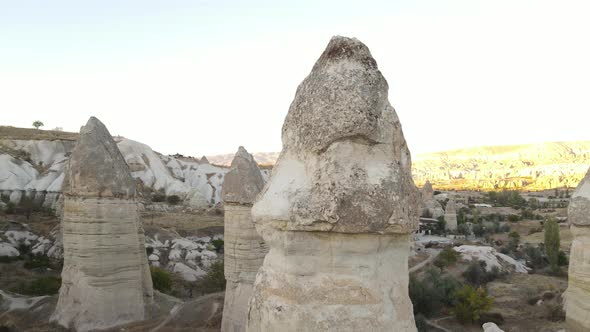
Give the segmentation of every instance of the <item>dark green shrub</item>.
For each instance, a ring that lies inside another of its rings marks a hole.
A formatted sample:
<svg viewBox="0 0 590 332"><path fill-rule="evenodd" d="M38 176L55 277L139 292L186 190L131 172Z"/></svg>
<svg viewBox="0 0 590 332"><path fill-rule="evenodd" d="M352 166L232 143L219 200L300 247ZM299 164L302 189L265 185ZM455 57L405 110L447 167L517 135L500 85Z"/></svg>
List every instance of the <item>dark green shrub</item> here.
<svg viewBox="0 0 590 332"><path fill-rule="evenodd" d="M21 282L18 287L13 291L24 295L35 296L39 296L52 295L57 294L61 285L61 278L53 277L41 277L29 283Z"/></svg>
<svg viewBox="0 0 590 332"><path fill-rule="evenodd" d="M443 276L439 269L432 267L425 271L423 278L421 279L413 275L410 276L409 289L410 298L411 298L415 314L421 314L427 316L435 314L444 306L450 306L453 302L453 295L460 286L460 282L450 276Z"/></svg>
<svg viewBox="0 0 590 332"><path fill-rule="evenodd" d="M520 216L519 215L511 214L508 217L508 221L513 222L518 222L520 220Z"/></svg>
<svg viewBox="0 0 590 332"><path fill-rule="evenodd" d="M169 293L172 288L172 279L170 273L165 270L161 268L152 266L150 269L153 284L153 288L163 293Z"/></svg>
<svg viewBox="0 0 590 332"><path fill-rule="evenodd" d="M467 236L471 233L468 226L465 224L459 224L457 227L457 233L460 234Z"/></svg>
<svg viewBox="0 0 590 332"><path fill-rule="evenodd" d="M493 266L488 272L486 268L486 263L483 261L479 261L473 260L469 265L463 275L466 281L475 286L479 286L484 285L489 282L496 280L504 275L498 266Z"/></svg>
<svg viewBox="0 0 590 332"><path fill-rule="evenodd" d="M16 205L12 202L9 201L6 205L4 212L7 214L14 214L16 210Z"/></svg>
<svg viewBox="0 0 590 332"><path fill-rule="evenodd" d="M544 251L541 245L536 246L536 247L529 244L525 244L524 249L524 254L527 264L527 266L536 270L545 268L548 264L547 260L546 262Z"/></svg>
<svg viewBox="0 0 590 332"><path fill-rule="evenodd" d="M486 263L484 261L472 260L468 266L465 272L462 274L466 281L475 286L484 285L487 281L487 275L485 267L486 267Z"/></svg>
<svg viewBox="0 0 590 332"><path fill-rule="evenodd" d="M428 326L427 321L424 315L421 314L417 314L415 317L415 321L417 329L418 332L428 332Z"/></svg>
<svg viewBox="0 0 590 332"><path fill-rule="evenodd" d="M198 282L198 288L204 293L210 293L222 291L225 289L226 281L224 274L224 266L223 261L217 261L212 263L207 274L203 279Z"/></svg>
<svg viewBox="0 0 590 332"><path fill-rule="evenodd" d="M24 264L24 268L28 269L43 268L50 268L51 264L50 260L47 256L43 255L34 255L27 259Z"/></svg>
<svg viewBox="0 0 590 332"><path fill-rule="evenodd" d="M0 256L0 263L9 263L17 261L23 259L19 256Z"/></svg>
<svg viewBox="0 0 590 332"><path fill-rule="evenodd" d="M445 247L439 254L435 260L433 264L438 267L442 269L455 263L456 263L460 255L458 252L454 250L450 247Z"/></svg>
<svg viewBox="0 0 590 332"><path fill-rule="evenodd" d="M162 202L166 201L166 195L162 193L154 193L151 198L152 202Z"/></svg>
<svg viewBox="0 0 590 332"><path fill-rule="evenodd" d="M215 239L211 241L211 243L214 247L217 252L220 252L224 247L224 240L220 239Z"/></svg>
<svg viewBox="0 0 590 332"><path fill-rule="evenodd" d="M468 323L473 323L479 320L481 315L490 309L493 301L493 299L487 296L486 291L481 287L475 288L469 285L465 285L455 293L455 299L456 301L452 311L459 322L463 324Z"/></svg>
<svg viewBox="0 0 590 332"><path fill-rule="evenodd" d="M499 232L503 233L507 233L510 232L511 228L510 227L508 224L502 224L499 229Z"/></svg>
<svg viewBox="0 0 590 332"><path fill-rule="evenodd" d="M566 316L564 311L562 305L558 304L553 304L548 306L546 310L547 314L547 319L553 322L565 321Z"/></svg>
<svg viewBox="0 0 590 332"><path fill-rule="evenodd" d="M482 237L485 233L485 228L480 224L474 224L472 227L473 234L478 237Z"/></svg>
<svg viewBox="0 0 590 332"><path fill-rule="evenodd" d="M179 196L175 195L171 195L166 198L166 199L168 203L172 205L176 205L180 203L181 200Z"/></svg>
<svg viewBox="0 0 590 332"><path fill-rule="evenodd" d="M146 247L145 250L146 248L146 256L148 257L154 252L154 248L150 247Z"/></svg>
<svg viewBox="0 0 590 332"><path fill-rule="evenodd" d="M565 252L560 250L558 256L558 265L561 266L566 266L570 263L569 262L568 258Z"/></svg>

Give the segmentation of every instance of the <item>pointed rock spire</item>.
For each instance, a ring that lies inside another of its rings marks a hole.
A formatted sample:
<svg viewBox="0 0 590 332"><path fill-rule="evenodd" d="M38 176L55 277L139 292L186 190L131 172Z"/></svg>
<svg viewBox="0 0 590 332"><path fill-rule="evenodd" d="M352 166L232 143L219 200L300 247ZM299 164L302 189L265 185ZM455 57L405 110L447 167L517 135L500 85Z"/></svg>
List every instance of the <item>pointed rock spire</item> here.
<svg viewBox="0 0 590 332"><path fill-rule="evenodd" d="M96 117L91 117L85 126L81 127L79 139L71 154L62 191L67 195L74 194L78 196L131 198L135 196L136 184L130 173L129 168L124 158L106 127Z"/></svg>
<svg viewBox="0 0 590 332"><path fill-rule="evenodd" d="M309 74L299 86L282 129L283 149L269 180L252 208L252 215L258 232L271 249L257 275L249 312L248 331L350 331L354 330L389 331L416 331L408 293L408 274L409 234L417 228L419 193L411 177L411 159L398 117L388 101L388 86L368 48L355 38L333 37Z"/></svg>
<svg viewBox="0 0 590 332"><path fill-rule="evenodd" d="M251 154L248 153L244 147L240 146L231 163L231 171L226 174L223 185L222 192L223 201L227 203L252 204L260 191L265 184L257 164Z"/></svg>

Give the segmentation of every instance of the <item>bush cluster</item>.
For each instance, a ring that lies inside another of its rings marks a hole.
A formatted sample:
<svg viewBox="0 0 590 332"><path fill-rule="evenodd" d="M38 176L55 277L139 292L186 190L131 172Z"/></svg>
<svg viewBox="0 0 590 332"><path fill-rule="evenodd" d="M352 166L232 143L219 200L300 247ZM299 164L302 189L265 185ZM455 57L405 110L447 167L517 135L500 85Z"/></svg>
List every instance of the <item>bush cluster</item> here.
<svg viewBox="0 0 590 332"><path fill-rule="evenodd" d="M163 293L169 293L172 289L172 278L170 273L165 270L161 268L152 266L150 269L152 279L153 287L157 290Z"/></svg>
<svg viewBox="0 0 590 332"><path fill-rule="evenodd" d="M454 300L453 295L456 290L460 287L460 283L451 276L444 276L438 268L432 267L425 271L424 275L421 279L411 274L409 284L409 293L413 306L415 314L421 314L425 316L430 316L437 313L443 306L451 306Z"/></svg>
<svg viewBox="0 0 590 332"><path fill-rule="evenodd" d="M57 294L61 286L61 278L53 277L47 276L49 277L41 277L32 281L28 283L22 281L13 291L20 294L32 296L40 296Z"/></svg>

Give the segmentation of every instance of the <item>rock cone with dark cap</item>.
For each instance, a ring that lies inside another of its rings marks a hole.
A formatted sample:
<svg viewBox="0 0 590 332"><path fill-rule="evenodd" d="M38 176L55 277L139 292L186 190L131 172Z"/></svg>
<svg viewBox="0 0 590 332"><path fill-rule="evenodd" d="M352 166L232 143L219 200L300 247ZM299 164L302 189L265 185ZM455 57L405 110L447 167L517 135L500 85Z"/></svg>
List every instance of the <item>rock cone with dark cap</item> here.
<svg viewBox="0 0 590 332"><path fill-rule="evenodd" d="M585 177L580 183L570 199L568 210L568 220L573 238L570 255L569 268L568 288L565 295L565 307L568 330L572 332L590 331L590 217L590 169Z"/></svg>
<svg viewBox="0 0 590 332"><path fill-rule="evenodd" d="M257 271L260 267L268 250L262 239L255 230L251 215L251 207L257 195L264 185L264 181L257 165L253 158L244 148L240 147L231 164L231 170L225 177L222 192L225 210L224 241L224 255L225 277L227 281L223 316L221 330L229 332L245 331L247 322L248 305Z"/></svg>
<svg viewBox="0 0 590 332"><path fill-rule="evenodd" d="M388 101L388 86L368 48L358 40L334 36L307 78L299 86L283 127L283 149L271 177L253 207L252 214L258 230L271 249L257 275L249 310L248 331L416 331L408 289L408 258L411 233L417 228L419 193L411 177L411 159L397 115Z"/></svg>
<svg viewBox="0 0 590 332"><path fill-rule="evenodd" d="M62 325L80 331L103 329L145 318L145 306L151 302L153 297L152 284L145 251L143 230L140 223L137 203L135 199L135 182L123 157L105 126L93 116L81 130L79 140L71 155L65 174L63 189L65 195L62 226L64 254L64 266L58 303L52 319Z"/></svg>

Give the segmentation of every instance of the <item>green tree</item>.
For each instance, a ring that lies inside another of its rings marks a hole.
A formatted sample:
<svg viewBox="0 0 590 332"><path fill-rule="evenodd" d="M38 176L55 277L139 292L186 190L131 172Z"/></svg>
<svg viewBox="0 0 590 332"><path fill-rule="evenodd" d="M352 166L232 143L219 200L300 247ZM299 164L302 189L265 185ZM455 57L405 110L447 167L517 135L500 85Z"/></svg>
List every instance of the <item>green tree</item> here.
<svg viewBox="0 0 590 332"><path fill-rule="evenodd" d="M44 123L41 121L37 120L33 122L32 125L34 127L37 129L39 129L39 128L44 126Z"/></svg>
<svg viewBox="0 0 590 332"><path fill-rule="evenodd" d="M198 284L199 287L203 293L209 293L221 291L225 289L226 284L226 280L224 274L224 265L223 261L216 261L212 263L207 274Z"/></svg>
<svg viewBox="0 0 590 332"><path fill-rule="evenodd" d="M490 309L493 301L492 297L488 297L486 291L481 287L475 288L469 285L463 285L455 294L455 305L452 311L461 324L476 322L480 318L482 313L484 313Z"/></svg>
<svg viewBox="0 0 590 332"><path fill-rule="evenodd" d="M544 241L547 258L549 262L552 271L555 272L559 270L559 257L560 241L560 237L559 226L554 219L548 219L544 224Z"/></svg>

